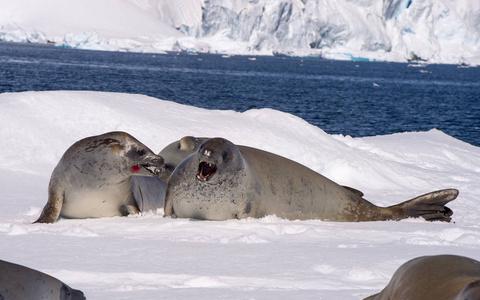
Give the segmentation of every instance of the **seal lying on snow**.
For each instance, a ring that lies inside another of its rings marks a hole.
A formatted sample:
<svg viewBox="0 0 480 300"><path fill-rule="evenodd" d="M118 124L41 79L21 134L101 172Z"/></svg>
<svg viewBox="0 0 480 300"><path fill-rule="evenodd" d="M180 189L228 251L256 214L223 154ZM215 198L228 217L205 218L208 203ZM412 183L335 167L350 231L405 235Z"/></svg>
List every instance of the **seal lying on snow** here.
<svg viewBox="0 0 480 300"><path fill-rule="evenodd" d="M420 300L430 299L441 300L476 300L480 299L480 262L466 257L453 255L439 255L435 256L425 256L416 258L409 261L402 265L394 274L387 286L379 293L366 298L365 300L384 300L397 299Z"/></svg>
<svg viewBox="0 0 480 300"><path fill-rule="evenodd" d="M290 219L318 219L336 221L359 221L398 220L410 217L422 217L430 221L449 221L453 211L443 205L457 198L458 191L454 189L441 190L423 195L402 203L388 207L378 207L363 198L361 192L351 188L341 186L325 177L300 164L283 157L264 151L244 146L238 146L222 138L212 138L204 142L195 153L183 160L170 177L165 203L165 216L214 220L222 220L234 218L261 217L274 214L280 217Z"/></svg>
<svg viewBox="0 0 480 300"><path fill-rule="evenodd" d="M5 300L45 299L72 300L82 300L86 298L81 291L70 288L70 287L57 279L44 273L19 265L0 260L0 299Z"/></svg>
<svg viewBox="0 0 480 300"><path fill-rule="evenodd" d="M130 179L132 175L146 175L155 176L164 172L162 157L155 155L151 150L127 133L123 132L110 132L104 134L85 138L72 145L64 154L52 174L49 185L49 198L37 222L44 223L51 223L56 221L59 216L70 218L104 217L125 215L138 212L138 208L132 196Z"/></svg>

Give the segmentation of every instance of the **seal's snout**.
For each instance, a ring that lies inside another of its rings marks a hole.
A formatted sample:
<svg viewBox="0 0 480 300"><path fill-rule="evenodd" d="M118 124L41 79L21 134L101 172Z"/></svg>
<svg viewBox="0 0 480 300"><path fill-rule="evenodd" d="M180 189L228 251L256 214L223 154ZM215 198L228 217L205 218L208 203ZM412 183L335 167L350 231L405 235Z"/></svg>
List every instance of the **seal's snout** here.
<svg viewBox="0 0 480 300"><path fill-rule="evenodd" d="M199 180L203 181L207 181L216 173L217 169L216 165L213 163L208 162L204 161L202 161L199 163L198 170L196 177Z"/></svg>
<svg viewBox="0 0 480 300"><path fill-rule="evenodd" d="M212 150L206 149L204 149L202 153L205 157L211 157L212 155Z"/></svg>
<svg viewBox="0 0 480 300"><path fill-rule="evenodd" d="M153 165L143 164L142 163L142 167L149 172L154 175L159 175L161 171L162 170L158 167Z"/></svg>
<svg viewBox="0 0 480 300"><path fill-rule="evenodd" d="M141 164L140 162L140 166L151 174L156 176L162 173L163 170L165 169L164 162L163 158L161 156L153 155L147 155L143 160Z"/></svg>

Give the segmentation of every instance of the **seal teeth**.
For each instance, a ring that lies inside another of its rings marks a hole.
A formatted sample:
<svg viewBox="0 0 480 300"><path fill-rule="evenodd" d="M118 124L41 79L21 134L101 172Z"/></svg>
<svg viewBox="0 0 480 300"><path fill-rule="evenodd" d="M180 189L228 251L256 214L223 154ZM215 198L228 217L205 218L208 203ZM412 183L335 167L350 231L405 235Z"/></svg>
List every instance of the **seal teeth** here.
<svg viewBox="0 0 480 300"><path fill-rule="evenodd" d="M158 175L160 172L160 171L157 167L148 165L143 165L144 168L154 175Z"/></svg>
<svg viewBox="0 0 480 300"><path fill-rule="evenodd" d="M202 181L207 181L210 177L214 175L217 169L215 164L203 161L199 163L198 170L196 177L198 179Z"/></svg>

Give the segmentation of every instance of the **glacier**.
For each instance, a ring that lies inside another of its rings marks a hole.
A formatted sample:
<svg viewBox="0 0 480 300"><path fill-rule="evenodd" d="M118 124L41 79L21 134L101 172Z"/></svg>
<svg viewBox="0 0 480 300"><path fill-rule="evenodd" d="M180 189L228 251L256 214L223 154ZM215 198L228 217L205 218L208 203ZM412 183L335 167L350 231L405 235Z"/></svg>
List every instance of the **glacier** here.
<svg viewBox="0 0 480 300"><path fill-rule="evenodd" d="M480 2L468 0L297 0L181 0L177 1L159 0L130 0L76 1L46 0L41 1L27 0L0 0L0 41L46 43L67 47L102 50L147 52L183 51L236 54L276 55L281 54L302 56L313 55L333 59L345 59L360 58L364 60L399 61L425 61L431 63L480 64Z"/></svg>

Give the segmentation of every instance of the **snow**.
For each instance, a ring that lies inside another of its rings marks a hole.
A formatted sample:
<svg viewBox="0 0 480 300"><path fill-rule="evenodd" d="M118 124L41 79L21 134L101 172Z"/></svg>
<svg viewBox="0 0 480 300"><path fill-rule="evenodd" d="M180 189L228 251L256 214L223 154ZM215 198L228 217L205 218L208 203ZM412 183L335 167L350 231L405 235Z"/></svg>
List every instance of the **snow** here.
<svg viewBox="0 0 480 300"><path fill-rule="evenodd" d="M271 55L276 53L292 55L319 55L332 59L405 61L416 58L433 63L480 64L480 2L469 0L305 0L259 0L255 1L245 0L179 0L175 1L161 0L74 0L66 2L61 0L0 0L0 40L19 42L50 43L58 46L102 50L150 52L179 51Z"/></svg>
<svg viewBox="0 0 480 300"><path fill-rule="evenodd" d="M480 225L478 213L478 197L480 190L480 148L465 143L437 130L358 138L329 134L293 115L269 109L258 109L240 112L202 109L140 95L110 93L57 91L57 92L0 93L0 204L0 258L44 271L83 291L89 299L154 299L163 298L186 299L358 299L378 291L385 286L396 268L411 258L423 255L444 254L466 255L480 261ZM454 210L453 223L428 222L418 219L385 222L339 223L315 220L303 221L290 221L271 216L260 219L231 220L218 222L163 218L161 210L136 216L77 220L63 219L54 224L32 224L47 200L47 186L51 172L65 150L77 139L114 130L126 130L157 152L171 142L185 135L204 136L223 136L238 144L253 146L291 158L341 183L362 190L366 198L377 204L390 205L436 189L454 187L460 190L459 198L448 205Z"/></svg>

